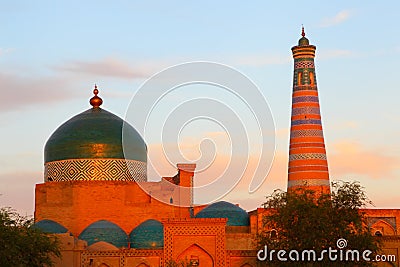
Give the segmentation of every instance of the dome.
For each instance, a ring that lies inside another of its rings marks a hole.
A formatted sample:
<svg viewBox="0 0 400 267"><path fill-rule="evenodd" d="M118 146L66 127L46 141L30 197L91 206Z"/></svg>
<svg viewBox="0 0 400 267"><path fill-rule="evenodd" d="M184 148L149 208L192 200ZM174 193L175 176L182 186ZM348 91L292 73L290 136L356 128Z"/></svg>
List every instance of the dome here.
<svg viewBox="0 0 400 267"><path fill-rule="evenodd" d="M199 212L194 218L228 218L227 225L230 226L249 226L249 217L247 212L239 207L231 203L223 201L221 201L210 205Z"/></svg>
<svg viewBox="0 0 400 267"><path fill-rule="evenodd" d="M118 248L111 244L103 241L99 241L87 247L87 250L90 251L113 251L118 250Z"/></svg>
<svg viewBox="0 0 400 267"><path fill-rule="evenodd" d="M101 220L96 222L95 222L90 225L79 235L79 239L87 241L89 246L100 241L103 241L111 244L117 247L128 247L128 238L126 234L120 227L113 223L105 220Z"/></svg>
<svg viewBox="0 0 400 267"><path fill-rule="evenodd" d="M70 159L86 159L103 158L124 159L122 140L122 132L124 121L117 116L99 107L94 107L83 112L73 117L63 124L51 135L46 144L44 154L45 163L55 161ZM137 131L133 127L126 123L124 127L129 127L124 130L124 141L127 140L126 144L129 152L126 159L146 162L147 158L147 150L145 142Z"/></svg>
<svg viewBox="0 0 400 267"><path fill-rule="evenodd" d="M305 46L309 45L309 40L305 37L303 37L299 39L298 44L300 46Z"/></svg>
<svg viewBox="0 0 400 267"><path fill-rule="evenodd" d="M54 221L50 220L42 220L38 222L37 222L34 224L33 225L34 228L39 229L44 232L47 233L59 234L63 233L67 233L68 231L65 227L58 223Z"/></svg>
<svg viewBox="0 0 400 267"><path fill-rule="evenodd" d="M132 231L129 236L130 242L131 244L131 248L144 249L158 248L162 248L164 244L164 237L163 226L158 220L149 219L138 226L134 229Z"/></svg>
<svg viewBox="0 0 400 267"><path fill-rule="evenodd" d="M104 180L147 181L147 148L143 139L135 129L121 118L101 108L102 100L97 96L98 90L95 86L94 95L90 101L93 107L73 117L61 125L50 137L45 145L44 154L45 166L44 179L46 182L51 181L67 181L78 180L82 181Z"/></svg>

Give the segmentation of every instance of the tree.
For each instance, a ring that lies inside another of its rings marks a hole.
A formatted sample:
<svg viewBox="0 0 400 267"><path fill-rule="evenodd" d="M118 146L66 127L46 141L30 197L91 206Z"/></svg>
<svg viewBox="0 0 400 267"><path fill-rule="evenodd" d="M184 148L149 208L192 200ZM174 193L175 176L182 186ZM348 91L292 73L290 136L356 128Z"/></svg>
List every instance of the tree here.
<svg viewBox="0 0 400 267"><path fill-rule="evenodd" d="M29 266L33 267L46 266L53 266L52 257L60 257L59 243L55 236L46 234L31 225L33 225L33 220L19 214L10 208L0 208L0 266L8 267L9 266Z"/></svg>
<svg viewBox="0 0 400 267"><path fill-rule="evenodd" d="M370 203L361 185L357 182L333 182L331 195L303 189L299 189L290 192L276 191L268 197L263 205L267 210L267 215L263 216L264 230L258 237L259 246L260 250L267 248L269 252L276 250L272 257L262 258L268 253L260 253L262 259L268 261L269 266L292 266L295 260L297 266L372 266L371 262L365 261L362 256L363 252L368 250L373 253L365 258L373 259L373 255L379 251L379 240L371 235L367 225L365 216L359 209ZM284 250L281 255L282 261L277 256L278 250ZM329 257L329 248L338 252L332 251L332 258ZM357 254L354 250L359 252L359 261L357 261ZM333 260L336 254L338 259Z"/></svg>

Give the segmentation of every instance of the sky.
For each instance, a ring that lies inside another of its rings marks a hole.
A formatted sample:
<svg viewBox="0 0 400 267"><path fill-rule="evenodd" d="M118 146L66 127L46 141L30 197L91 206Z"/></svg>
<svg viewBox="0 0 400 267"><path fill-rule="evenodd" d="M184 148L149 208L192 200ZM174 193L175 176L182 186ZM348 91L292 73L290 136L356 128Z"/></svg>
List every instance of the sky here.
<svg viewBox="0 0 400 267"><path fill-rule="evenodd" d="M398 1L334 1L330 2L308 1L301 4L261 1L244 2L214 1L3 1L0 11L0 207L10 206L27 215L34 214L34 185L43 182L43 151L46 141L58 126L73 116L89 108L88 100L92 96L93 84L98 84L104 108L124 118L132 97L146 80L167 67L191 61L209 61L227 65L244 74L256 84L269 105L275 125L275 157L268 176L255 193L248 194L249 176L243 178L239 183L224 199L236 203L247 210L256 209L275 188L286 188L293 64L290 48L297 44L303 24L310 43L317 46L315 63L324 131L331 180L360 181L376 208L400 208L400 163L400 123L398 65L400 58L399 5ZM223 171L227 156L255 158L256 154L241 154L229 155L229 138L218 125L201 122L185 129L177 139L187 161L196 161L207 146L199 148L204 138L213 138L218 157L210 168L217 173ZM230 103L238 114L247 112L239 104L211 86L201 88L189 86L168 99L166 106L178 106L195 92L201 91L203 96L214 94ZM151 137L145 138L150 155L158 155L161 144ZM160 164L159 169L163 176L174 175L175 169L171 166ZM200 173L194 177L201 178L205 175ZM213 171L205 176L212 177Z"/></svg>

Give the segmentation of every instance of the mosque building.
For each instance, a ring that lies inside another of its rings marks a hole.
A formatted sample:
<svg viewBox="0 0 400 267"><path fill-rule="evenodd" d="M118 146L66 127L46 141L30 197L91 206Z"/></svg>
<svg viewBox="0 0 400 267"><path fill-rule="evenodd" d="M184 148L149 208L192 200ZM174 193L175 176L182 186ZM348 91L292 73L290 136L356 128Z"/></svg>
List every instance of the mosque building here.
<svg viewBox="0 0 400 267"><path fill-rule="evenodd" d="M57 128L47 141L44 151L44 183L37 184L35 190L35 226L48 233L56 234L61 241L62 259L56 259L56 266L109 267L156 267L165 266L169 260L188 260L192 266L214 267L252 267L261 266L256 257L257 251L256 235L263 230L263 217L267 211L262 208L247 212L235 204L220 201L207 206L194 206L192 189L196 164L180 163L176 164L177 174L172 177L164 177L158 182L147 181L147 146L138 132L117 116L101 108L102 100L96 87L90 100L91 108L73 117ZM288 191L300 187L329 192L330 188L328 164L324 141L314 61L316 47L310 44L303 30L298 45L293 47L294 69L288 177ZM374 235L381 236L385 253L395 255L399 260L400 240L400 210L388 209L370 209L365 211L368 216L368 225ZM159 195L165 195L174 205L160 201L145 192L138 183L143 183ZM129 147L123 147L130 152L123 154L122 127Z"/></svg>

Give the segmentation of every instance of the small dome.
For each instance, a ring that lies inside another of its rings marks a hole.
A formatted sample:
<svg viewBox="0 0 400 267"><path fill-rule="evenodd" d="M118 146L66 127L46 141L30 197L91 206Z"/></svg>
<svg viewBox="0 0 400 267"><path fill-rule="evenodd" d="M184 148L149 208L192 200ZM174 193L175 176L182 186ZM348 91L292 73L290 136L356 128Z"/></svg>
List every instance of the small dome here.
<svg viewBox="0 0 400 267"><path fill-rule="evenodd" d="M46 143L44 153L45 163L62 160L71 159L90 159L101 158L124 159L122 140L122 134L124 122L121 118L105 110L98 107L94 107L83 112L75 116L60 126L51 136ZM126 159L135 160L143 162L147 162L147 148L145 143L141 136L133 127L126 123L124 127L130 127L124 129L124 141L128 140L125 144L129 151Z"/></svg>
<svg viewBox="0 0 400 267"><path fill-rule="evenodd" d="M118 250L118 248L111 244L103 241L99 241L87 247L87 250L90 251L113 251Z"/></svg>
<svg viewBox="0 0 400 267"><path fill-rule="evenodd" d="M249 226L249 217L247 212L239 207L231 203L223 201L221 201L210 205L199 212L194 218L228 218L227 225L230 226Z"/></svg>
<svg viewBox="0 0 400 267"><path fill-rule="evenodd" d="M158 220L149 219L138 226L131 232L129 237L131 245L131 248L143 249L162 248L164 244L164 237L163 226Z"/></svg>
<svg viewBox="0 0 400 267"><path fill-rule="evenodd" d="M128 237L124 231L120 227L113 223L105 220L101 220L96 222L95 222L90 225L79 235L79 239L87 241L89 246L97 242L102 241L109 243L117 247L128 247Z"/></svg>
<svg viewBox="0 0 400 267"><path fill-rule="evenodd" d="M305 37L303 37L299 39L298 44L300 46L308 46L309 44L309 40Z"/></svg>
<svg viewBox="0 0 400 267"><path fill-rule="evenodd" d="M58 223L54 221L50 220L42 220L36 223L31 226L44 232L47 233L59 234L63 233L67 233L68 231L65 227Z"/></svg>

